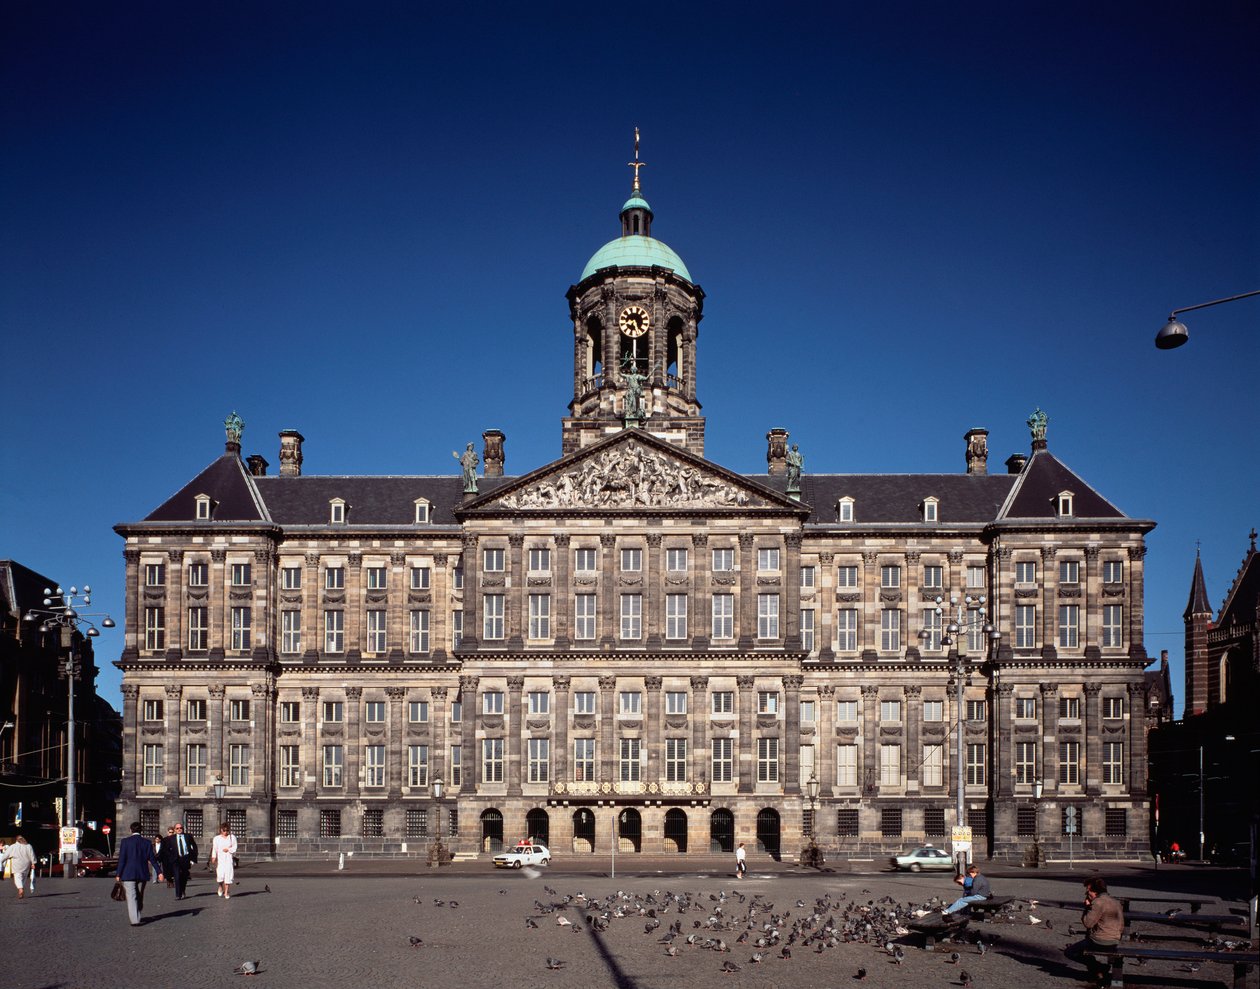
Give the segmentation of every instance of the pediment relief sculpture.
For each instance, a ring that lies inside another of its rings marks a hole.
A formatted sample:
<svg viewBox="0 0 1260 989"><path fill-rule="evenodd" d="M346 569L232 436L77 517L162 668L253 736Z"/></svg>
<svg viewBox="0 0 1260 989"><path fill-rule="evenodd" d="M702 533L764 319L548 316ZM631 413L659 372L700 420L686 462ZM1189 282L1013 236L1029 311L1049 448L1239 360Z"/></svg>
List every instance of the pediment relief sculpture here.
<svg viewBox="0 0 1260 989"><path fill-rule="evenodd" d="M512 509L661 507L666 508L710 508L764 506L767 502L725 479L638 443L630 442L585 459L566 470L543 478L496 501L496 505Z"/></svg>

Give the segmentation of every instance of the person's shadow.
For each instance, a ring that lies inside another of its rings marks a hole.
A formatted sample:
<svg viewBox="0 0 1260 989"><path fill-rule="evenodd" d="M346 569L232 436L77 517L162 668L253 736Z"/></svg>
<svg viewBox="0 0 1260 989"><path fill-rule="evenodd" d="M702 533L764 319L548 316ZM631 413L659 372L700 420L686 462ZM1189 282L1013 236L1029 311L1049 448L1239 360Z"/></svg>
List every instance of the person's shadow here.
<svg viewBox="0 0 1260 989"><path fill-rule="evenodd" d="M200 914L204 908L200 907L191 907L152 915L143 919L143 923L146 925L159 922L159 921L189 916L196 916Z"/></svg>

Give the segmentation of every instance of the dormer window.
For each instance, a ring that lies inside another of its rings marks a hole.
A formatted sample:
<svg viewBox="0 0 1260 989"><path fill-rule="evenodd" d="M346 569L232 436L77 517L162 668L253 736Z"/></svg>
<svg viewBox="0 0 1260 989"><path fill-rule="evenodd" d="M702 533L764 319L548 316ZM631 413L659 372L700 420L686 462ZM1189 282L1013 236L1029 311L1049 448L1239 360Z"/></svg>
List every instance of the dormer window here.
<svg viewBox="0 0 1260 989"><path fill-rule="evenodd" d="M1073 503L1074 497L1072 492L1068 491L1063 491L1058 494L1056 500L1056 512L1059 517L1070 517L1074 515Z"/></svg>
<svg viewBox="0 0 1260 989"><path fill-rule="evenodd" d="M836 507L837 513L837 521L850 523L854 521L855 517L855 513L854 509L855 503L854 499L850 497L844 497L839 500Z"/></svg>
<svg viewBox="0 0 1260 989"><path fill-rule="evenodd" d="M414 520L416 524L427 524L430 520L430 504L427 499L421 498L415 500L415 515Z"/></svg>
<svg viewBox="0 0 1260 989"><path fill-rule="evenodd" d="M926 523L936 523L939 519L939 500L935 497L927 497L922 504L922 520Z"/></svg>
<svg viewBox="0 0 1260 989"><path fill-rule="evenodd" d="M195 518L198 520L211 520L213 503L210 496L203 494L196 496L196 501Z"/></svg>
<svg viewBox="0 0 1260 989"><path fill-rule="evenodd" d="M330 524L344 524L346 521L347 504L343 499L335 498L330 501Z"/></svg>

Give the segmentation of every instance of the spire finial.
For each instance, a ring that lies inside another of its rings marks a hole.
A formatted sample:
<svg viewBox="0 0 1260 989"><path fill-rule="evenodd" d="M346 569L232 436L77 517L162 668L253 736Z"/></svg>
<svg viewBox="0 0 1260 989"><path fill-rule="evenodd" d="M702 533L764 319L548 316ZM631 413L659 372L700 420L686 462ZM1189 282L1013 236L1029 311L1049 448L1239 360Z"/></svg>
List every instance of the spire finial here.
<svg viewBox="0 0 1260 989"><path fill-rule="evenodd" d="M638 196L640 192L639 169L645 166L646 163L639 160L639 147L640 139L639 128L635 126L634 154L636 160L626 164L634 169L634 177L632 191L633 195Z"/></svg>

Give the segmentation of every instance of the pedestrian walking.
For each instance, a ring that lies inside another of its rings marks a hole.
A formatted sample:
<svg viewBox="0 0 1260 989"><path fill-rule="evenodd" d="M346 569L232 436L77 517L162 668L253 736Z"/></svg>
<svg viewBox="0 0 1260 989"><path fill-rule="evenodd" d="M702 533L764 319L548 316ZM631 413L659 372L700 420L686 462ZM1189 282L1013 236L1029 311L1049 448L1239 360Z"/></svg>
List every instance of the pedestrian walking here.
<svg viewBox="0 0 1260 989"><path fill-rule="evenodd" d="M736 850L736 877L742 879L746 872L746 850L744 842L740 842Z"/></svg>
<svg viewBox="0 0 1260 989"><path fill-rule="evenodd" d="M123 885L131 927L141 925L145 888L151 876L151 869L157 871L157 881L161 882L164 878L151 841L142 835L140 822L136 821L130 825L131 835L119 842L116 876Z"/></svg>
<svg viewBox="0 0 1260 989"><path fill-rule="evenodd" d="M33 891L34 885L33 874L36 858L34 851L23 835L18 835L13 843L5 848L5 859L11 868L14 884L17 889L17 895L18 899L24 899L28 888Z"/></svg>
<svg viewBox="0 0 1260 989"><path fill-rule="evenodd" d="M1098 876L1085 881L1085 896L1082 923L1086 930L1085 939L1064 949L1068 958L1085 964L1092 985L1098 987L1110 986L1110 966L1093 954L1094 949L1105 949L1118 946L1123 936L1124 926L1123 908L1120 902L1108 894L1106 881Z"/></svg>
<svg viewBox="0 0 1260 989"><path fill-rule="evenodd" d="M221 825L219 834L213 839L212 846L211 863L217 866L216 877L218 885L218 895L224 898L230 898L230 888L234 880L234 865L238 847L236 838L231 832L230 825L226 822Z"/></svg>
<svg viewBox="0 0 1260 989"><path fill-rule="evenodd" d="M191 835L185 835L183 824L176 824L162 843L159 856L168 883L173 882L176 900L182 900L185 896L192 866L197 860L197 845Z"/></svg>

